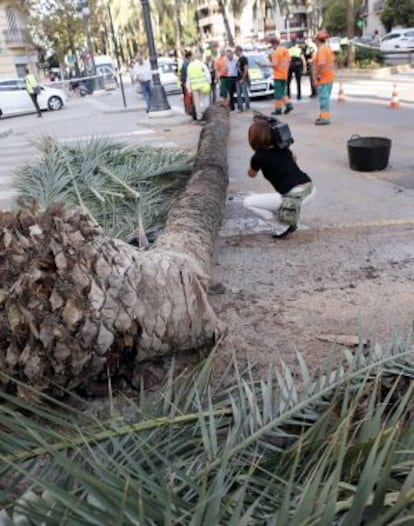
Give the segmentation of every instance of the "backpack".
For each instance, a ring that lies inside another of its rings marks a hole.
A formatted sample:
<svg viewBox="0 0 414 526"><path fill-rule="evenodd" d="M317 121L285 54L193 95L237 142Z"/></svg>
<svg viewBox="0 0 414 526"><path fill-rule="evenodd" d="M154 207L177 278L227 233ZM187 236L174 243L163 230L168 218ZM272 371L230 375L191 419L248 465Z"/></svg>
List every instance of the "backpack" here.
<svg viewBox="0 0 414 526"><path fill-rule="evenodd" d="M296 225L299 221L301 209L301 200L303 200L299 197L294 197L286 195L282 197L282 202L278 214L278 218L280 222L289 225Z"/></svg>

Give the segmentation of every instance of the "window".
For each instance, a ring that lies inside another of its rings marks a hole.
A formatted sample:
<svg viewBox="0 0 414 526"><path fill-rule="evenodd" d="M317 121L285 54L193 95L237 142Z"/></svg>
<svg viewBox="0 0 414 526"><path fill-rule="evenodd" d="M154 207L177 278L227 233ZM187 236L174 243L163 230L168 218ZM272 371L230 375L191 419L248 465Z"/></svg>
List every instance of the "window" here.
<svg viewBox="0 0 414 526"><path fill-rule="evenodd" d="M387 41L392 40L398 38L400 38L401 35L398 33L394 33L384 37L382 41L384 42Z"/></svg>
<svg viewBox="0 0 414 526"><path fill-rule="evenodd" d="M0 91L16 91L21 88L19 88L16 80L10 80L6 81L0 81Z"/></svg>
<svg viewBox="0 0 414 526"><path fill-rule="evenodd" d="M17 33L18 31L18 27L15 12L10 8L6 8L5 12L6 14L6 19L8 27L8 30L12 33Z"/></svg>
<svg viewBox="0 0 414 526"><path fill-rule="evenodd" d="M17 76L20 78L24 78L26 75L26 69L27 65L25 64L19 64L15 66L16 68Z"/></svg>

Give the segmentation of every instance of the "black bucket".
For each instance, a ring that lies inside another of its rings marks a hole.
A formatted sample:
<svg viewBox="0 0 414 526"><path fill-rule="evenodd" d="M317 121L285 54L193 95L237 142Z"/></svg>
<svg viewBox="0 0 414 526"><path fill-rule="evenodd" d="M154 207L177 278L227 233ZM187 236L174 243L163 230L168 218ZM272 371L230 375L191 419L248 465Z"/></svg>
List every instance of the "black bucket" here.
<svg viewBox="0 0 414 526"><path fill-rule="evenodd" d="M357 171L362 171L366 172L382 170L386 168L388 164L391 146L391 140L387 138L375 137L361 137L357 135L353 135L347 142L350 168Z"/></svg>

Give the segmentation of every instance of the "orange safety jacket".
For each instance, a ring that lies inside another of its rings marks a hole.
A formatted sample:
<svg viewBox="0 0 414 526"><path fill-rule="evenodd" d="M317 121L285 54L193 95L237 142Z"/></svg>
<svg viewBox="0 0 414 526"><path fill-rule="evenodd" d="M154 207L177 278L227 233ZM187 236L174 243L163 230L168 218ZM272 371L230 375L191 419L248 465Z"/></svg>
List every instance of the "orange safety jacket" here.
<svg viewBox="0 0 414 526"><path fill-rule="evenodd" d="M276 80L287 80L291 58L288 49L283 47L277 47L274 51L271 57L271 61L273 66L273 78Z"/></svg>
<svg viewBox="0 0 414 526"><path fill-rule="evenodd" d="M214 61L214 71L215 69L216 78L220 79L222 77L226 77L228 74L228 68L227 66L228 60L226 56L219 56L221 57L217 57Z"/></svg>
<svg viewBox="0 0 414 526"><path fill-rule="evenodd" d="M334 73L334 55L329 45L327 44L322 44L316 52L313 58L313 62L314 66L313 71L315 82L316 85L320 85L327 84L333 82L335 74Z"/></svg>

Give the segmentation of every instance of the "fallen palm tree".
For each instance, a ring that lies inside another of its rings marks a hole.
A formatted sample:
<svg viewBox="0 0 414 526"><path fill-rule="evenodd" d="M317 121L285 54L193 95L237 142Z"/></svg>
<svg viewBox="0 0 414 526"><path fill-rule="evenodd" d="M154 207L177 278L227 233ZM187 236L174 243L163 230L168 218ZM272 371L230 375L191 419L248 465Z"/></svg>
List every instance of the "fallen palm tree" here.
<svg viewBox="0 0 414 526"><path fill-rule="evenodd" d="M222 328L207 300L206 289L214 240L222 219L228 180L227 165L228 112L225 108L213 107L207 113L207 122L202 132L192 176L187 187L170 211L165 229L150 251L142 252L121 241L104 235L95 225L88 214L79 209L65 209L55 206L42 213L27 209L17 212L3 212L0 217L0 272L2 279L0 294L0 367L3 372L41 391L58 392L60 386L71 389L82 386L108 373L115 376L120 370L132 378L134 369L140 361L170 353L205 349L213 343ZM18 388L20 395L25 396L24 384ZM3 376L2 384L5 389L8 383Z"/></svg>

